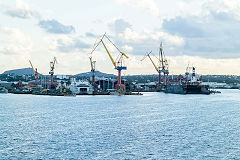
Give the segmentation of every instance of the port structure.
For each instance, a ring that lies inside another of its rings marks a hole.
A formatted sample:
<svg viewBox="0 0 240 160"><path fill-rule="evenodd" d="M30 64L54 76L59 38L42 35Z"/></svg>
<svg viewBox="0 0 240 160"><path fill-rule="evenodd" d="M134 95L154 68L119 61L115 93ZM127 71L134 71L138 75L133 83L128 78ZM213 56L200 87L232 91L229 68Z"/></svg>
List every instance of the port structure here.
<svg viewBox="0 0 240 160"><path fill-rule="evenodd" d="M123 62L124 58L129 58L126 54L119 50L119 49L110 39L106 34L106 33L101 37L100 41L97 42L99 43L95 43L92 51L90 54L92 54L96 49L99 45L101 43L102 43L112 63L114 67L118 72L118 79L117 86L115 88L119 91L117 92L121 92L125 90L124 86L121 83L121 71L123 70L127 70L127 67L125 66L123 66ZM116 59L117 60L114 60L107 47L103 40L106 39L116 48L119 53L119 54Z"/></svg>
<svg viewBox="0 0 240 160"><path fill-rule="evenodd" d="M57 60L55 56L53 60L53 61L50 62L50 72L49 72L51 80L50 88L53 89L55 89L55 86L53 81L53 77L54 73L55 65L57 62Z"/></svg>
<svg viewBox="0 0 240 160"><path fill-rule="evenodd" d="M94 87L94 91L96 88L95 77L95 73L96 61L92 59L91 55L90 58L89 56L91 66L92 80L92 86Z"/></svg>
<svg viewBox="0 0 240 160"><path fill-rule="evenodd" d="M157 58L158 63L158 65L155 63L154 62L151 56L149 55L152 54L152 51L146 54L141 61L142 61L147 57L149 58L155 69L158 73L158 81L157 85L160 86L161 86L161 88L165 87L168 83L169 85L168 73L169 75L168 67L168 63L163 50L162 43L160 45L159 52L159 56L157 57L156 56L152 55L156 58ZM163 73L163 84L161 81L161 73Z"/></svg>
<svg viewBox="0 0 240 160"><path fill-rule="evenodd" d="M165 56L162 45L162 42L161 42L159 50L159 56L158 60L160 60L159 63L161 63L161 71L163 74L163 85L165 86L170 83L169 82L168 76L169 74L168 66L168 62ZM160 72L160 76L161 78L161 74Z"/></svg>
<svg viewBox="0 0 240 160"><path fill-rule="evenodd" d="M32 70L33 69L35 80L38 80L39 78L37 68L34 69L32 62L29 60L29 62L31 66Z"/></svg>

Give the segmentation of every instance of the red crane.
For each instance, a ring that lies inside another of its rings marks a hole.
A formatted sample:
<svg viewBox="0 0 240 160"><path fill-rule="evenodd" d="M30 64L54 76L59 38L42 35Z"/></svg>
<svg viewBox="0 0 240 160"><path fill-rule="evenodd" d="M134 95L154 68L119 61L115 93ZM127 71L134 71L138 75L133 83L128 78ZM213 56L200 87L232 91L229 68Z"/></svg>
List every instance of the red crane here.
<svg viewBox="0 0 240 160"><path fill-rule="evenodd" d="M92 54L100 43L102 43L111 61L114 66L115 69L118 70L118 82L116 88L120 92L124 90L124 86L121 83L121 72L122 70L126 70L128 68L125 66L123 66L123 57L128 58L128 56L124 53L120 51L118 47L114 44L106 34L107 33L105 33L100 40L96 45L95 44L91 53ZM118 50L119 54L116 60L114 60L112 56L106 46L103 40L105 38Z"/></svg>

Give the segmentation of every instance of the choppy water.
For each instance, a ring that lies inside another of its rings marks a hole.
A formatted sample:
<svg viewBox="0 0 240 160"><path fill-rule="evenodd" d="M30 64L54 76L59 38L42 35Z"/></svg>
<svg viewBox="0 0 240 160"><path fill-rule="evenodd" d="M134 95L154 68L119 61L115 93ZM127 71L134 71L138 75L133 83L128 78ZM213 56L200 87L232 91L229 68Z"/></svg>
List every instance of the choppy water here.
<svg viewBox="0 0 240 160"><path fill-rule="evenodd" d="M0 159L112 159L201 159L240 159L240 90L222 90L222 94L208 95L179 95L159 93L146 93L142 96L89 96L67 97L53 97L47 96L0 94Z"/></svg>

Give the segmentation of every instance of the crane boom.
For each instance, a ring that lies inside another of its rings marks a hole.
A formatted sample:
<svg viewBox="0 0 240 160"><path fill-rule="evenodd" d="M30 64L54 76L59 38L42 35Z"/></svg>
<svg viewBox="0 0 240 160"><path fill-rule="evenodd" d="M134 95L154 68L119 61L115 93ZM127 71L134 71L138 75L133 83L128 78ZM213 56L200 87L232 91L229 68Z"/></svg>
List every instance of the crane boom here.
<svg viewBox="0 0 240 160"><path fill-rule="evenodd" d="M29 62L33 70L34 74L34 76L36 80L39 79L38 73L36 71L33 66L32 62L29 60Z"/></svg>
<svg viewBox="0 0 240 160"><path fill-rule="evenodd" d="M29 62L33 70L33 71L35 75L35 71L33 66L30 60L29 61Z"/></svg>
<svg viewBox="0 0 240 160"><path fill-rule="evenodd" d="M117 46L113 43L107 35L104 35L115 48L123 55L127 58L129 58L125 53L121 52Z"/></svg>
<svg viewBox="0 0 240 160"><path fill-rule="evenodd" d="M55 65L57 62L57 60L55 56L54 59L51 63L50 61L50 68L51 72L54 72L55 66Z"/></svg>
<svg viewBox="0 0 240 160"><path fill-rule="evenodd" d="M159 71L159 70L155 63L153 61L151 57L150 56L149 54L148 56L154 66L154 68L155 68L158 73Z"/></svg>
<svg viewBox="0 0 240 160"><path fill-rule="evenodd" d="M117 66L113 58L109 52L105 44L102 40L101 38L101 41L103 45L109 56L112 62L112 63L117 70Z"/></svg>
<svg viewBox="0 0 240 160"><path fill-rule="evenodd" d="M158 68L152 59L150 55L152 52L153 51L150 52L147 54L146 55L141 61L143 61L146 57L150 57L149 58L157 72L159 72L159 68Z"/></svg>
<svg viewBox="0 0 240 160"><path fill-rule="evenodd" d="M160 45L159 53L160 51L161 59L162 66L164 69L164 61L163 56L162 43Z"/></svg>
<svg viewBox="0 0 240 160"><path fill-rule="evenodd" d="M92 50L90 54L92 54L94 52L101 42L101 40L105 37L106 33L105 33L97 44L96 45L96 41L95 43Z"/></svg>
<svg viewBox="0 0 240 160"><path fill-rule="evenodd" d="M129 58L125 53L121 52L119 52L127 58Z"/></svg>
<svg viewBox="0 0 240 160"><path fill-rule="evenodd" d="M93 67L92 57L90 57L89 56L91 67L92 72L94 68Z"/></svg>

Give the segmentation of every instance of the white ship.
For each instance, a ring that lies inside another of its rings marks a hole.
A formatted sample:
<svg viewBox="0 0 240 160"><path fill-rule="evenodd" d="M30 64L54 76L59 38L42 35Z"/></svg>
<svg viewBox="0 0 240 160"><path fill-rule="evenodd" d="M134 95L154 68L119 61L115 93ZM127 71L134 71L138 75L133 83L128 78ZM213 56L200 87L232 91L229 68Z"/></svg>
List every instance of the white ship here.
<svg viewBox="0 0 240 160"><path fill-rule="evenodd" d="M73 94L93 94L93 90L94 92L92 85L88 82L90 81L84 80L79 80L77 81L74 77L73 79L72 77L70 86L69 88Z"/></svg>

